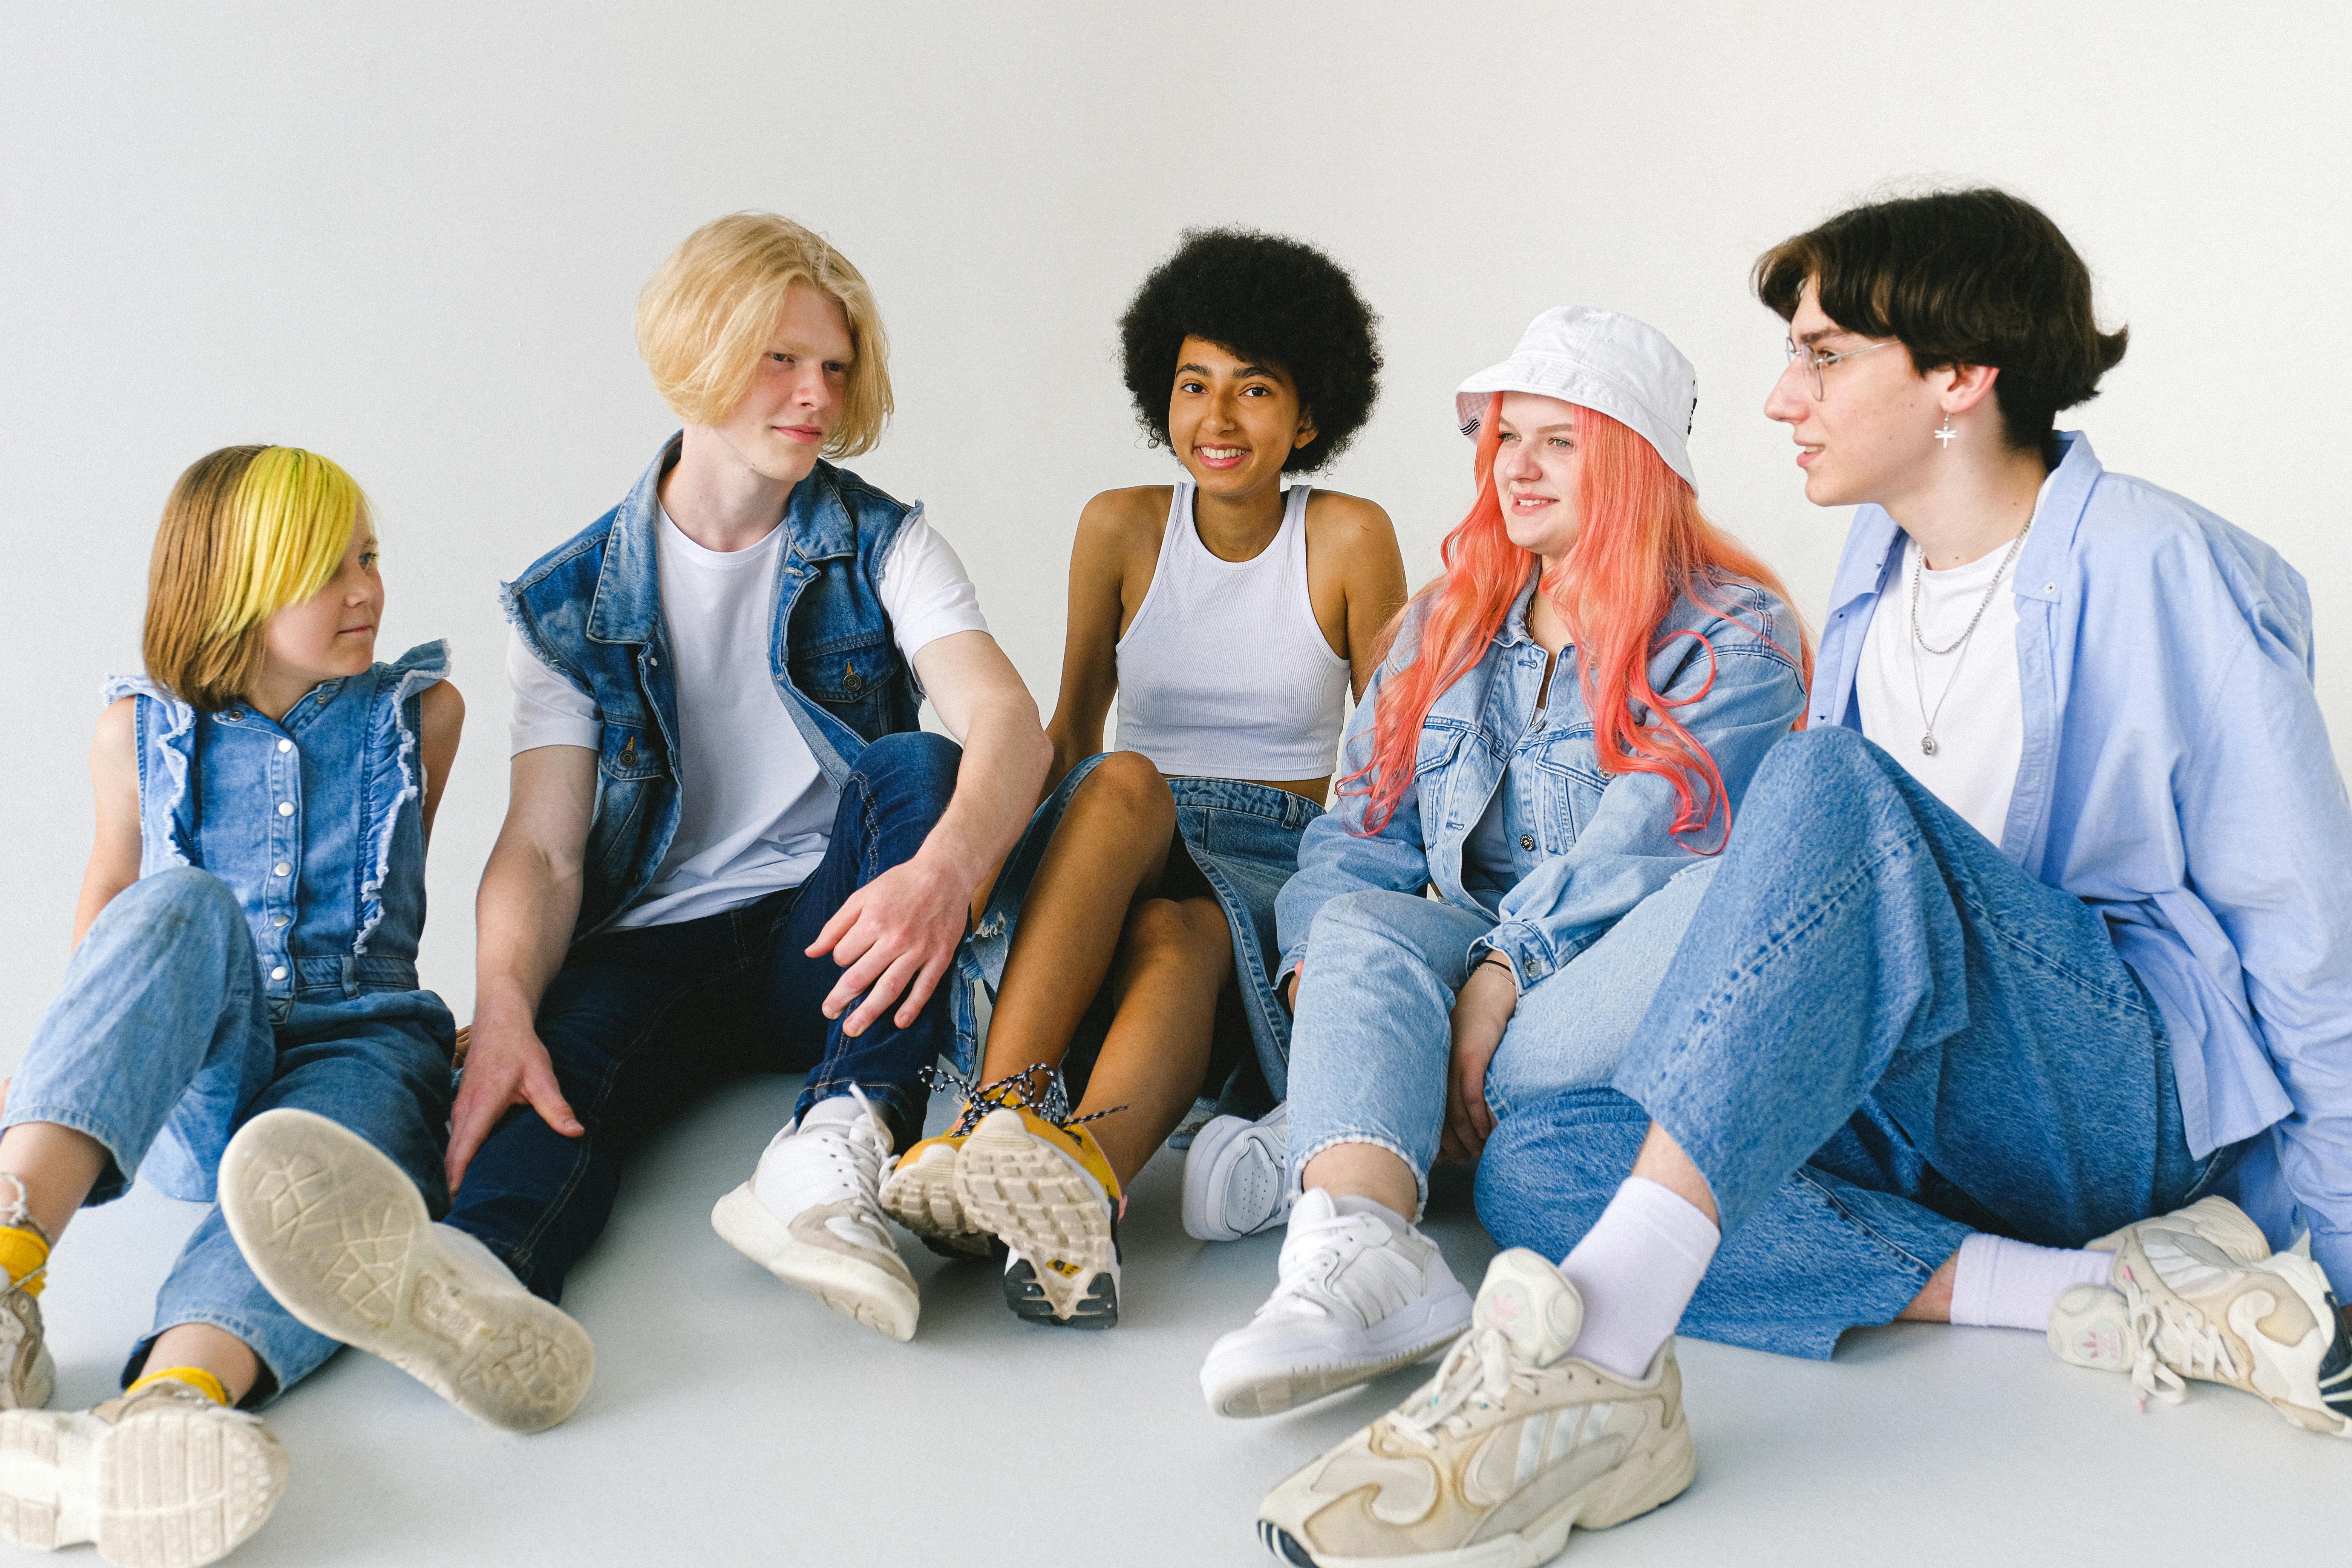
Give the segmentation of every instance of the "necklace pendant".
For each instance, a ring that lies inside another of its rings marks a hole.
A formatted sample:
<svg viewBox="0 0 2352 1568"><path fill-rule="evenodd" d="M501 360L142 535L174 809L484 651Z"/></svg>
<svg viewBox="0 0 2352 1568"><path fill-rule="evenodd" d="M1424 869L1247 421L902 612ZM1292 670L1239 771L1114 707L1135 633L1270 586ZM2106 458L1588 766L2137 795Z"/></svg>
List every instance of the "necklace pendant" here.
<svg viewBox="0 0 2352 1568"><path fill-rule="evenodd" d="M1931 731L1922 735L1920 745L1923 753L1932 756L1937 752L1937 743Z"/></svg>

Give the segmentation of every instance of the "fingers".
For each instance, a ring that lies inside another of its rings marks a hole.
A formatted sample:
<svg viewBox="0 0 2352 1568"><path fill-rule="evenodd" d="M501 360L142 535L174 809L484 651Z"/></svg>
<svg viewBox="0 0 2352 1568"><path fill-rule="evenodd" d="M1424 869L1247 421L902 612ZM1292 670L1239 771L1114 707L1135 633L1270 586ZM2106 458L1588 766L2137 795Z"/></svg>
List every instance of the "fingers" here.
<svg viewBox="0 0 2352 1568"><path fill-rule="evenodd" d="M951 954L923 965L906 992L905 998L894 1020L899 1028L910 1027L916 1023L949 968Z"/></svg>
<svg viewBox="0 0 2352 1568"><path fill-rule="evenodd" d="M836 945L856 924L864 910L868 888L861 888L853 891L820 931L817 938L804 952L806 956L816 957L831 953ZM837 962L847 963L856 955L837 956Z"/></svg>
<svg viewBox="0 0 2352 1568"><path fill-rule="evenodd" d="M894 959L866 991L864 999L845 1022L844 1033L853 1037L860 1035L887 1010L920 970L920 961L912 953L902 953Z"/></svg>
<svg viewBox="0 0 2352 1568"><path fill-rule="evenodd" d="M452 1112L450 1139L445 1161L447 1187L453 1199L463 1181L467 1169L492 1123L510 1101L510 1095L477 1092L476 1080L468 1079L464 1082Z"/></svg>
<svg viewBox="0 0 2352 1568"><path fill-rule="evenodd" d="M551 1128L564 1136L576 1138L583 1135L585 1129L577 1120L559 1087L551 1064L543 1059L524 1073L520 1095Z"/></svg>

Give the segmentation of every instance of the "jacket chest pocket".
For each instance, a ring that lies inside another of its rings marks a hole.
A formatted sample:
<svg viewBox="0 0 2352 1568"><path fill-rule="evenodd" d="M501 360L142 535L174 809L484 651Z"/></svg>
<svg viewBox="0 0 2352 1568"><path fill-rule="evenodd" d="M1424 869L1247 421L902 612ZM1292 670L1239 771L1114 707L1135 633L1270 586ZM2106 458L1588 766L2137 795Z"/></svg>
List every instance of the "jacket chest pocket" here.
<svg viewBox="0 0 2352 1568"><path fill-rule="evenodd" d="M1540 780L1544 847L1549 853L1564 853L1591 823L1599 807L1607 781L1599 765L1590 724L1581 723L1561 728L1550 733L1528 754L1536 777Z"/></svg>
<svg viewBox="0 0 2352 1568"><path fill-rule="evenodd" d="M793 652L788 661L792 680L801 694L828 710L868 741L887 731L891 711L891 695L905 679L905 667L887 632L851 639L842 639Z"/></svg>
<svg viewBox="0 0 2352 1568"><path fill-rule="evenodd" d="M668 771L659 738L636 726L607 721L603 723L599 762L600 772L610 781L634 782L667 776Z"/></svg>

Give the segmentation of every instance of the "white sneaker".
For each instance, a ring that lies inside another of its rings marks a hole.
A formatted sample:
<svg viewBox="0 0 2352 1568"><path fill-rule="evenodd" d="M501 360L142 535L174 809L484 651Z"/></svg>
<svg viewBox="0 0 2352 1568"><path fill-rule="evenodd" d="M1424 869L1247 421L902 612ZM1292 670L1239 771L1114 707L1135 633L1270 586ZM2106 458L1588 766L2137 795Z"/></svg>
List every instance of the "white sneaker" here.
<svg viewBox="0 0 2352 1568"><path fill-rule="evenodd" d="M1286 1101L1255 1122L1226 1115L1213 1119L1196 1133L1185 1161L1182 1213L1184 1230L1192 1237L1205 1241L1228 1241L1263 1231L1286 1222L1297 1195L1288 1180Z"/></svg>
<svg viewBox="0 0 2352 1568"><path fill-rule="evenodd" d="M722 1238L778 1278L872 1329L902 1342L913 1337L920 1307L915 1281L896 1250L878 1197L883 1168L890 1154L890 1135L860 1090L851 1086L858 1114L819 1116L828 1100L779 1131L763 1152L752 1178L719 1200L712 1214L712 1226Z"/></svg>
<svg viewBox="0 0 2352 1568"><path fill-rule="evenodd" d="M1475 1323L1430 1381L1396 1409L1298 1471L1266 1496L1259 1516L1260 1539L1280 1560L1297 1567L1532 1568L1564 1551L1571 1528L1605 1529L1654 1509L1685 1490L1695 1474L1695 1458L1671 1338L1640 1379L1628 1379L1570 1354L1581 1319L1575 1288L1546 1259L1523 1248L1496 1255L1477 1299Z"/></svg>
<svg viewBox="0 0 2352 1568"><path fill-rule="evenodd" d="M2060 1295L2047 1331L2053 1352L2071 1363L2098 1370L2129 1371L2138 1396L2179 1404L2189 1378L2221 1383L2264 1398L2289 1421L2309 1431L2352 1437L2352 1349L2324 1270L2307 1256L2307 1237L2288 1252L2270 1255L2257 1227L2225 1199L2209 1198L2189 1210L2126 1227L2116 1235L2110 1286L2077 1285Z"/></svg>
<svg viewBox="0 0 2352 1568"><path fill-rule="evenodd" d="M1408 1225L1401 1233L1377 1214L1341 1214L1329 1193L1312 1188L1294 1206L1279 1260L1279 1284L1248 1325L1219 1339L1207 1354L1200 1378L1210 1408L1229 1417L1273 1415L1423 1359L1456 1338L1470 1322L1472 1299L1449 1272L1437 1245Z"/></svg>
<svg viewBox="0 0 2352 1568"><path fill-rule="evenodd" d="M45 1552L89 1541L104 1561L128 1568L198 1568L228 1553L260 1529L283 1492L289 1468L283 1448L259 1417L224 1407L185 1383L165 1379L84 1412L8 1411L0 1415L0 1540Z"/></svg>
<svg viewBox="0 0 2352 1568"><path fill-rule="evenodd" d="M280 1107L255 1118L230 1142L220 1164L217 1196L228 1230L255 1276L293 1317L317 1331L393 1363L470 1415L509 1431L537 1432L560 1423L574 1411L593 1379L594 1348L584 1328L557 1307L531 1294L478 1238L432 1221L415 1183L400 1166L348 1128L310 1111Z"/></svg>

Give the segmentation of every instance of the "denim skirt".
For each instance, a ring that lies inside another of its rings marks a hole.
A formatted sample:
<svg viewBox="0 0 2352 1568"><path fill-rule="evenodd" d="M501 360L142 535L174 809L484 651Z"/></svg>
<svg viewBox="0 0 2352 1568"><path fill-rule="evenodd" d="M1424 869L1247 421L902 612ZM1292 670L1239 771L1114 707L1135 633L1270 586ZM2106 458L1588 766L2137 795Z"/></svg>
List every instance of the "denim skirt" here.
<svg viewBox="0 0 2352 1568"><path fill-rule="evenodd" d="M1225 913L1232 942L1239 1024L1245 1024L1245 1048L1220 1051L1204 1090L1226 1112L1255 1115L1286 1097L1290 1020L1269 979L1269 960L1279 953L1275 914L1276 897L1296 869L1300 837L1324 807L1289 791L1231 780L1174 775L1168 780L1175 805L1177 836ZM961 980L992 998L1002 980L1023 901L1075 792L1103 758L1100 753L1078 763L1038 810L1003 867L984 914L959 952ZM1081 1024L1065 1062L1075 1086L1089 1068L1109 1022L1107 984ZM973 1071L982 1053L974 1007L958 1008L958 1067ZM1221 1007L1219 1028L1240 1043L1244 1032Z"/></svg>

